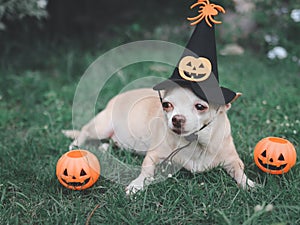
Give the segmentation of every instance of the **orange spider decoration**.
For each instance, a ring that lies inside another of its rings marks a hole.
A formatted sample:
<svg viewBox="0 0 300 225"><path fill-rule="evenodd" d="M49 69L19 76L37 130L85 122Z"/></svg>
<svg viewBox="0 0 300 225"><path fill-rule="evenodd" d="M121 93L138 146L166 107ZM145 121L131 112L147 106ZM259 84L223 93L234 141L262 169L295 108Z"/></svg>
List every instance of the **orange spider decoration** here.
<svg viewBox="0 0 300 225"><path fill-rule="evenodd" d="M190 24L193 25L194 25L205 19L206 22L211 28L212 26L211 22L218 24L222 23L221 21L217 21L211 16L215 16L218 15L218 11L224 13L226 13L225 12L224 8L218 5L212 4L208 1L210 0L198 0L198 2L194 4L190 7L192 9L198 5L200 10L198 10L199 14L198 16L190 18L186 18L190 21L195 21Z"/></svg>

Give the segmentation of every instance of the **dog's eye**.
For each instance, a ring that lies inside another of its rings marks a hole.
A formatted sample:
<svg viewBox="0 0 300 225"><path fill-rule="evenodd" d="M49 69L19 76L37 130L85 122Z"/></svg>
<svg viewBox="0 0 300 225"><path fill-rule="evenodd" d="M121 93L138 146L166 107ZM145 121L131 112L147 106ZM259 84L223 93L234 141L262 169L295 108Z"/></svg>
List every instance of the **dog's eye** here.
<svg viewBox="0 0 300 225"><path fill-rule="evenodd" d="M162 105L163 108L171 108L172 106L173 105L169 102L163 102Z"/></svg>
<svg viewBox="0 0 300 225"><path fill-rule="evenodd" d="M203 111L207 109L207 107L201 104L196 104L195 107L198 111Z"/></svg>
<svg viewBox="0 0 300 225"><path fill-rule="evenodd" d="M173 106L170 102L163 102L162 105L163 109L166 110L170 110L174 107Z"/></svg>

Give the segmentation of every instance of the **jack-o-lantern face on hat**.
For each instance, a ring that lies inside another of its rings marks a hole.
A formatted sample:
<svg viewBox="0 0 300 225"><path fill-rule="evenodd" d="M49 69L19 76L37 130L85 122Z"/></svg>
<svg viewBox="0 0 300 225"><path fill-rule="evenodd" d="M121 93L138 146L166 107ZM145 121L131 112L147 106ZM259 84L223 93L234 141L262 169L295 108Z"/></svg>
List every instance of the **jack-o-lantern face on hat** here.
<svg viewBox="0 0 300 225"><path fill-rule="evenodd" d="M212 66L210 61L206 58L202 57L196 58L192 56L187 56L183 58L182 58L180 62L178 67L180 76L184 79L187 80L197 82L203 81L207 79L208 79L211 74L212 70Z"/></svg>

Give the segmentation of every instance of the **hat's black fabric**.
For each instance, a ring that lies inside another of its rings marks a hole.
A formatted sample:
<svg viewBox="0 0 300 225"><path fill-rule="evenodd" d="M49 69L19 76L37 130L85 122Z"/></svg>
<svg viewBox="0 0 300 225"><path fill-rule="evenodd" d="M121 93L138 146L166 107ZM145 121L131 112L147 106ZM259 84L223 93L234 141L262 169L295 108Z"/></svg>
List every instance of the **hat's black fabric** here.
<svg viewBox="0 0 300 225"><path fill-rule="evenodd" d="M215 30L214 25L209 26L205 20L201 20L197 25L179 61L170 78L154 86L153 90L163 90L171 88L178 85L189 88L200 98L210 103L225 104L232 102L236 98L236 93L228 88L220 87L217 63L215 36Z"/></svg>

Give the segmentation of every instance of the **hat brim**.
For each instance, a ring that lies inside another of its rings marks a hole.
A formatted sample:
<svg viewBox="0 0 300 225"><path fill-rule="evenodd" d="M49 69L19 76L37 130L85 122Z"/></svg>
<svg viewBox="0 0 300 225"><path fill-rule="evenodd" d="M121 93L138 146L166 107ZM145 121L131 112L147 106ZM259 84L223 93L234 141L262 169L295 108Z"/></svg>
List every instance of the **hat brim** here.
<svg viewBox="0 0 300 225"><path fill-rule="evenodd" d="M237 93L227 88L218 86L209 87L201 85L201 83L187 81L182 79L168 79L154 86L153 89L158 91L159 90L166 90L174 88L179 86L184 88L188 88L192 90L197 96L206 101L209 103L212 103L222 105L230 103L234 101L238 97Z"/></svg>
<svg viewBox="0 0 300 225"><path fill-rule="evenodd" d="M167 90L173 88L177 86L186 87L191 87L190 82L187 81L182 79L168 79L164 81L163 81L160 83L159 83L152 88L155 90Z"/></svg>

